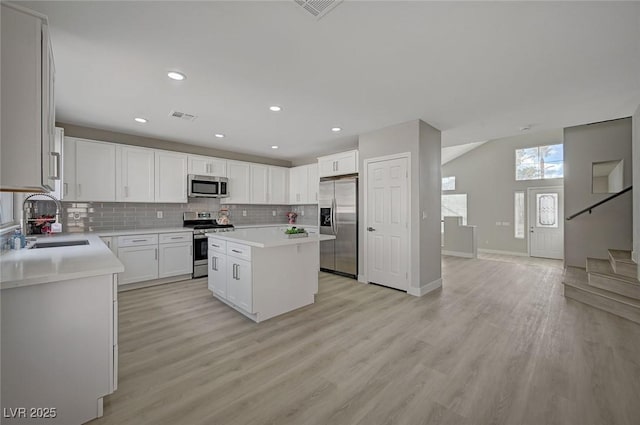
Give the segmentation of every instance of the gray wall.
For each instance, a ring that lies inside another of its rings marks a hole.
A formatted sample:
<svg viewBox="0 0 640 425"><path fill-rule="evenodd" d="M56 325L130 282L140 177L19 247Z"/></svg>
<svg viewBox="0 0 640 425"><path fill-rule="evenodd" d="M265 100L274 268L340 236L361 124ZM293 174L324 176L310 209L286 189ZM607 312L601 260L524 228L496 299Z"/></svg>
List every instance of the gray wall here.
<svg viewBox="0 0 640 425"><path fill-rule="evenodd" d="M410 233L411 279L410 288L418 289L441 278L440 239L439 225L440 221L440 158L441 146L440 131L419 120L414 120L385 128L359 136L359 167L360 171L359 210L359 275L365 275L364 263L365 253L364 240L365 216L364 193L365 189L364 174L364 161L368 159L406 152L411 154L410 168L411 198L411 209L410 213L412 226ZM421 220L421 208L426 212L426 218Z"/></svg>
<svg viewBox="0 0 640 425"><path fill-rule="evenodd" d="M610 195L592 193L592 163L613 160L624 160L624 188L632 183L632 167L628 166L632 161L632 122L631 117L617 120L566 128L564 132L565 156L565 177L564 181L565 207L565 215L570 215ZM587 213L565 223L565 264L571 266L585 267L586 257L607 258L607 248L631 250L632 246L632 194L627 193L593 210L592 214Z"/></svg>
<svg viewBox="0 0 640 425"><path fill-rule="evenodd" d="M633 129L632 130L632 143L633 159L632 163L633 171L633 185L634 187L632 196L634 201L633 204L633 226L634 230L633 245L634 255L637 262L640 255L640 104L632 118ZM639 264L638 273L638 277L640 280L640 266Z"/></svg>
<svg viewBox="0 0 640 425"><path fill-rule="evenodd" d="M527 188L536 187L563 186L563 179L557 179L522 181L515 181L515 149L561 143L563 139L563 130L555 130L492 140L442 166L442 177L456 176L456 190L443 192L443 194L467 194L467 225L477 225L478 248L528 254L528 232L525 230L525 239L516 239L514 235L514 192L519 191L525 192L525 212L528 207L527 196ZM498 221L501 225L497 226Z"/></svg>
<svg viewBox="0 0 640 425"><path fill-rule="evenodd" d="M63 128L66 136L138 146L194 154L236 160L288 167L292 165L290 161L263 157L194 145L187 144L178 142L128 134L69 124L59 122L55 125Z"/></svg>

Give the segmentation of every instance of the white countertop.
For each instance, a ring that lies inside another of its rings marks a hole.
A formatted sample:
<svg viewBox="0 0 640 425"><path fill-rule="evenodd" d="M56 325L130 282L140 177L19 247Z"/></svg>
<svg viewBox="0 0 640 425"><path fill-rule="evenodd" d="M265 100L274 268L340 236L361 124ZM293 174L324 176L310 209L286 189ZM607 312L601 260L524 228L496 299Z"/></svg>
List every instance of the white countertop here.
<svg viewBox="0 0 640 425"><path fill-rule="evenodd" d="M279 224L261 224L239 225L235 225L233 226L237 229L256 228L279 227L277 228L284 227L290 227L294 226L300 228L312 228L316 229L318 227L317 225L313 225L295 224L291 225L286 223L281 223Z"/></svg>
<svg viewBox="0 0 640 425"><path fill-rule="evenodd" d="M125 230L103 231L99 231L92 233L99 236L104 237L118 236L135 235L157 234L166 233L193 232L193 228L181 227L172 227L166 228L133 229Z"/></svg>
<svg viewBox="0 0 640 425"><path fill-rule="evenodd" d="M100 240L97 234L80 233L37 237L37 241L45 242L79 240L89 240L89 245L32 249L24 249L16 251L9 251L0 257L0 289L5 289L81 278L124 272L124 266L105 244Z"/></svg>
<svg viewBox="0 0 640 425"><path fill-rule="evenodd" d="M207 235L211 238L219 239L260 248L265 248L316 242L327 240L335 239L335 236L329 235L311 234L307 237L289 239L285 233L277 228L257 228L239 229L229 232L216 233Z"/></svg>

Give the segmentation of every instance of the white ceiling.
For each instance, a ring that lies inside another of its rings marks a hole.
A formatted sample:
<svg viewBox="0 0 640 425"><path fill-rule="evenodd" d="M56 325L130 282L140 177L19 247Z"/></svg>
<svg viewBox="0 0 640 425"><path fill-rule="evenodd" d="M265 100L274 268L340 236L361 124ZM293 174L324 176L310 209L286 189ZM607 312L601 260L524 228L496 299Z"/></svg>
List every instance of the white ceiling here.
<svg viewBox="0 0 640 425"><path fill-rule="evenodd" d="M640 2L485 3L481 2L343 2L321 20L315 20L292 1L245 2L28 2L29 6L49 16L57 70L57 117L59 121L255 154L290 159L327 153L356 145L357 135L393 124L420 118L443 131L443 147L514 135L526 124L536 131L629 116L640 102ZM172 108L199 116L193 123L167 117ZM180 84L166 78L168 70L182 70L189 78ZM145 126L132 121L136 115L150 119ZM275 114L267 109L272 104L282 105L283 111ZM342 134L331 133L332 126L343 127ZM213 138L216 131L228 135L223 140Z"/></svg>

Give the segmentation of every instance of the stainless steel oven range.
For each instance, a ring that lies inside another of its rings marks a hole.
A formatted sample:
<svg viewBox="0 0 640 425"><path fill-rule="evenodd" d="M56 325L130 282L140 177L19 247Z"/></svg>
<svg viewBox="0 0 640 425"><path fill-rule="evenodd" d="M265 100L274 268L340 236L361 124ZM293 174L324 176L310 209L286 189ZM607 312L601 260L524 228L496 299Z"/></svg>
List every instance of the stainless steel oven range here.
<svg viewBox="0 0 640 425"><path fill-rule="evenodd" d="M217 224L216 219L219 213L215 212L183 212L183 226L193 228L193 259L194 263L193 268L193 278L203 277L208 275L208 269L207 234L212 233L234 231L234 226L230 224L223 225Z"/></svg>

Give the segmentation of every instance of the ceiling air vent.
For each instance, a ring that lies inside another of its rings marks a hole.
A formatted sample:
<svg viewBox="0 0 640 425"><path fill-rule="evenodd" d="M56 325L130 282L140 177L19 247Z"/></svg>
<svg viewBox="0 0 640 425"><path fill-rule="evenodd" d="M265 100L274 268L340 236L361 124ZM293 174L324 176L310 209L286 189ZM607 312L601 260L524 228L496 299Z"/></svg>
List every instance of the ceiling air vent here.
<svg viewBox="0 0 640 425"><path fill-rule="evenodd" d="M341 0L293 0L307 12L312 15L317 19L320 19L337 6L343 1Z"/></svg>
<svg viewBox="0 0 640 425"><path fill-rule="evenodd" d="M190 114L178 111L171 111L169 115L171 117L180 119L186 121L194 121L197 117L197 116Z"/></svg>

